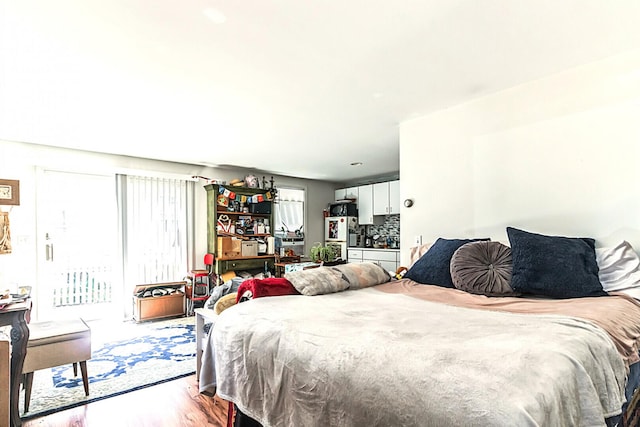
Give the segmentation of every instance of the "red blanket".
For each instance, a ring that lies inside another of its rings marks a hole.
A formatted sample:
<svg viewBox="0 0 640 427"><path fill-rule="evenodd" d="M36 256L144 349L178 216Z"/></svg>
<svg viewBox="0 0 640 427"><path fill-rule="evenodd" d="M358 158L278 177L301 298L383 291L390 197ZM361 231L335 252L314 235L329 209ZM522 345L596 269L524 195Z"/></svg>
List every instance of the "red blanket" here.
<svg viewBox="0 0 640 427"><path fill-rule="evenodd" d="M249 299L269 296L296 295L300 294L288 280L284 278L266 278L264 279L248 279L241 283L237 291L236 303L240 302L241 299Z"/></svg>

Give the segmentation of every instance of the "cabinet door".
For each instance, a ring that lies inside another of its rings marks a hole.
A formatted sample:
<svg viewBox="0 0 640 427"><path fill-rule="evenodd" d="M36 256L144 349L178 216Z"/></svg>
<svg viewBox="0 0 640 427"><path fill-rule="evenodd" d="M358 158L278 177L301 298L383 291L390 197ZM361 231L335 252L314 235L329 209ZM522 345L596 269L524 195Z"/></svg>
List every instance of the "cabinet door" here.
<svg viewBox="0 0 640 427"><path fill-rule="evenodd" d="M379 183L373 184L373 215L385 215L389 213L389 186L388 182Z"/></svg>
<svg viewBox="0 0 640 427"><path fill-rule="evenodd" d="M358 187L351 187L345 189L345 198L350 199L358 200Z"/></svg>
<svg viewBox="0 0 640 427"><path fill-rule="evenodd" d="M363 258L362 254L362 250L352 249L348 249L348 252L347 259L349 263L361 263Z"/></svg>
<svg viewBox="0 0 640 427"><path fill-rule="evenodd" d="M380 265L382 267L387 271L394 272L397 270L397 263L393 261L377 261L376 263Z"/></svg>
<svg viewBox="0 0 640 427"><path fill-rule="evenodd" d="M399 214L400 212L400 180L389 181L389 214Z"/></svg>
<svg viewBox="0 0 640 427"><path fill-rule="evenodd" d="M366 185L358 187L358 220L361 225L373 224L373 185Z"/></svg>
<svg viewBox="0 0 640 427"><path fill-rule="evenodd" d="M344 188L340 189L336 189L335 192L335 201L340 200L342 200L346 198L346 189Z"/></svg>

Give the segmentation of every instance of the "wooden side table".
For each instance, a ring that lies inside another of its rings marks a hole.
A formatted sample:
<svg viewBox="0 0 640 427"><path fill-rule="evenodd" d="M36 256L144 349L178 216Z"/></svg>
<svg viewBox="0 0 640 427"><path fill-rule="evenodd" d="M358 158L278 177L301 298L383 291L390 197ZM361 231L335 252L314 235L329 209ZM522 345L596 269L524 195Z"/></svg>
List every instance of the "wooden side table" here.
<svg viewBox="0 0 640 427"><path fill-rule="evenodd" d="M10 425L14 427L21 426L22 422L19 413L19 400L22 371L29 337L29 330L27 325L31 307L31 300L27 299L26 301L9 304L0 310L0 326L11 326L11 333L10 331L12 349L11 354L10 387Z"/></svg>
<svg viewBox="0 0 640 427"><path fill-rule="evenodd" d="M299 256L276 256L274 267L275 267L275 277L283 277L286 270L286 265L293 263L299 263L302 257Z"/></svg>

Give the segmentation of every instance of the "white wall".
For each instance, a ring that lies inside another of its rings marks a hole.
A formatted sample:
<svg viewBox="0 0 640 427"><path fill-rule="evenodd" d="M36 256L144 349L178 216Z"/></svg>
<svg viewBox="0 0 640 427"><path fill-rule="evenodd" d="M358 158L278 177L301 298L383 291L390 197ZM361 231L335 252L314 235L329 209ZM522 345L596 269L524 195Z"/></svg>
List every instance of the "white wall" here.
<svg viewBox="0 0 640 427"><path fill-rule="evenodd" d="M605 245L624 238L640 250L640 50L576 68L407 122L400 125L400 157L401 199L412 198L416 202L412 208L403 208L401 218L402 263L408 263L408 250L417 235L422 235L424 244L439 237L490 237L495 240L508 241L504 227L513 226L545 234L595 237L598 245Z"/></svg>
<svg viewBox="0 0 640 427"><path fill-rule="evenodd" d="M214 168L122 156L106 155L82 151L49 147L39 145L4 141L0 140L0 179L20 179L20 206L10 207L4 206L0 208L10 212L11 230L13 253L0 255L0 288L21 284L32 284L36 282L36 257L43 251L38 251L36 245L36 173L38 167L68 171L110 174L123 173L181 177L201 176L228 181L235 178L242 178L250 172L260 177L265 176L268 180L272 175L235 168ZM328 203L334 199L334 190L335 184L331 183L273 175L276 186L304 189L307 197L305 225L306 241L312 243L323 239L324 222L322 212ZM207 250L206 233L206 199L205 180L196 184L195 217L196 242L194 268L204 268L203 257Z"/></svg>

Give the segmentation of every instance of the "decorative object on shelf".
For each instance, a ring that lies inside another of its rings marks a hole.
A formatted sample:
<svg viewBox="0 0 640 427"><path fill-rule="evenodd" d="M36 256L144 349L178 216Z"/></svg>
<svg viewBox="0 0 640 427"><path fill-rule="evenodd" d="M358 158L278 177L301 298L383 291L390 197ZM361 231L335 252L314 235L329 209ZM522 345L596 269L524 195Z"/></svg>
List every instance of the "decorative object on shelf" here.
<svg viewBox="0 0 640 427"><path fill-rule="evenodd" d="M19 180L14 180L0 179L0 205L14 205L16 206L20 205L19 184Z"/></svg>
<svg viewBox="0 0 640 427"><path fill-rule="evenodd" d="M10 232L9 213L0 211L0 254L7 254L12 252Z"/></svg>
<svg viewBox="0 0 640 427"><path fill-rule="evenodd" d="M317 262L330 262L335 260L336 254L334 248L331 246L324 246L321 242L316 242L312 248L311 246L310 253L310 257L312 261Z"/></svg>
<svg viewBox="0 0 640 427"><path fill-rule="evenodd" d="M229 203L229 199L225 196L221 194L217 197L217 203L220 207L221 206L227 207Z"/></svg>
<svg viewBox="0 0 640 427"><path fill-rule="evenodd" d="M226 233L234 233L235 229L232 225L231 219L230 219L228 215L220 215L220 216L217 221L217 225L219 230ZM234 228L233 232L232 228Z"/></svg>
<svg viewBox="0 0 640 427"><path fill-rule="evenodd" d="M246 175L244 179L245 186L249 188L259 188L259 183L258 178L254 175Z"/></svg>
<svg viewBox="0 0 640 427"><path fill-rule="evenodd" d="M218 179L212 179L207 177L201 176L192 176L191 178L195 180L203 180L208 184L226 184L226 181Z"/></svg>
<svg viewBox="0 0 640 427"><path fill-rule="evenodd" d="M266 201L270 201L274 199L274 195L273 190L269 190L263 194L247 195L239 195L221 185L220 184L218 191L220 194L217 199L220 200L220 195L224 196L230 200L236 200L238 197L241 204L253 204L262 202ZM222 206L228 206L228 200L227 204Z"/></svg>

